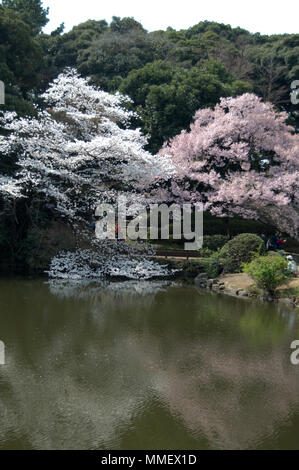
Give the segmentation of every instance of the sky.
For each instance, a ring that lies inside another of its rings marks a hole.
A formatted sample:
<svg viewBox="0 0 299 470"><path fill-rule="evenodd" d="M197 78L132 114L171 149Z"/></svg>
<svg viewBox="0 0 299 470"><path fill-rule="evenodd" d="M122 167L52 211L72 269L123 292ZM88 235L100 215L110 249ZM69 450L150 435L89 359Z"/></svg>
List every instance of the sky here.
<svg viewBox="0 0 299 470"><path fill-rule="evenodd" d="M85 0L81 2L72 0L44 0L42 5L50 7L50 21L44 30L47 34L64 22L66 31L70 30L73 26L90 19L111 21L112 16L133 17L138 21L149 31L164 29L170 26L176 29L185 29L201 21L208 20L228 24L234 27L239 26L254 33L268 34L299 33L299 0L252 0L248 1L240 0L183 0L179 2L175 0Z"/></svg>

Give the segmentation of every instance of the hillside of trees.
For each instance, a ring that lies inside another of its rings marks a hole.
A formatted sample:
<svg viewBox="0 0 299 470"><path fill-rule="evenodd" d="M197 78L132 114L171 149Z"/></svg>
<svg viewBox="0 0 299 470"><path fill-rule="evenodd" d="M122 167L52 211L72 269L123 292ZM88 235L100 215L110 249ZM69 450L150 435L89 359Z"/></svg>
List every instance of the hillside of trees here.
<svg viewBox="0 0 299 470"><path fill-rule="evenodd" d="M63 24L50 34L43 34L42 29L48 21L48 10L44 8L40 0L3 0L0 6L0 78L6 85L6 108L24 114L35 114L35 103L42 105L37 97L57 75L67 67L75 67L83 77L90 76L94 84L109 92L120 91L133 99L132 108L140 114L133 124L141 127L142 131L150 136L148 150L155 153L161 148L163 142L171 138L181 130L188 127L196 110L205 107L213 107L221 97L237 96L247 91L253 91L265 101L271 101L278 109L287 111L290 115L290 123L294 125L296 108L290 103L290 83L298 76L299 34L264 36L258 33L253 34L243 29L207 21L201 22L185 30L176 31L170 27L165 31L147 32L140 23L131 18L113 17L112 22L90 20L82 23L65 33Z"/></svg>

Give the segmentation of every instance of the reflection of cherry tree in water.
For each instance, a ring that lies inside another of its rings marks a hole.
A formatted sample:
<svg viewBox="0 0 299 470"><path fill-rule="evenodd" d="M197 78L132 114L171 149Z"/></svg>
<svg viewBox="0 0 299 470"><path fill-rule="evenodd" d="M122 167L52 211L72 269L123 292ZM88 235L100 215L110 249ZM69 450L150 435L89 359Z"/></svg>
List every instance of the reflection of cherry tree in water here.
<svg viewBox="0 0 299 470"><path fill-rule="evenodd" d="M201 365L197 375L188 369L184 370L184 364L187 358L182 359L189 349L186 344L186 349L180 349L169 358L166 365L168 373L161 373L157 376L156 387L157 394L170 412L181 420L194 437L208 439L211 448L234 449L255 448L272 439L281 427L287 424L290 418L298 409L298 396L299 390L298 379L289 365L283 359L280 351L273 351L262 359L258 357L241 357L238 349L233 347L229 350L223 351L216 342L201 341L200 345L194 347L191 359L196 355ZM221 393L219 393L219 384L221 384Z"/></svg>
<svg viewBox="0 0 299 470"><path fill-rule="evenodd" d="M10 357L10 367L0 371L2 383L7 385L10 391L2 396L0 442L5 442L9 431L26 437L28 446L36 448L121 448L123 435L127 435L141 422L147 419L148 407L154 413L153 404L159 408L160 428L148 428L143 441L150 446L159 443L178 444L172 430L179 426L195 441L214 448L249 448L271 439L283 425L287 425L298 410L299 383L296 371L283 354L281 345L288 330L287 318L279 317L272 309L271 316L260 310L259 317L266 315L263 343L250 345L248 329L238 321L248 316L247 328L252 328L253 305L249 304L244 307L244 315L232 315L232 299L222 300L221 304L213 303L210 296L201 296L190 288L183 292L183 298L179 301L180 288L154 285L153 292L135 296L136 310L132 309L132 282L119 295L117 282L101 292L89 291L94 298L82 297L65 298L51 289L48 293L52 313L46 317L63 317L55 329L49 327L47 337L35 339L35 352L26 366L22 362L23 351L18 351L18 344ZM163 420L167 415L171 424L166 436L163 427ZM188 298L188 322L185 314L186 298ZM177 304L170 317L168 306ZM119 310L120 297L123 305ZM253 330L252 342L256 338Z"/></svg>
<svg viewBox="0 0 299 470"><path fill-rule="evenodd" d="M136 281L132 280L131 281L111 282L107 280L92 282L88 280L76 282L65 281L57 279L51 279L49 283L50 292L57 297L62 299L85 300L89 302L91 306L91 310L97 315L99 307L103 311L109 310L113 305L113 309L117 305L119 310L131 308L136 309L140 308L147 309L154 303L156 294L163 292L170 286L180 286L178 282L162 280L158 281L144 281L140 280Z"/></svg>

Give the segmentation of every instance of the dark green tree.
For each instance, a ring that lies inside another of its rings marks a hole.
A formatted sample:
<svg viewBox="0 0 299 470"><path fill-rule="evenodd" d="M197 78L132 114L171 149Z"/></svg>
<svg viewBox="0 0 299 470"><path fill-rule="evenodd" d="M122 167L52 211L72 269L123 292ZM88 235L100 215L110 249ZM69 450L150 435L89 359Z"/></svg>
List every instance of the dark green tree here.
<svg viewBox="0 0 299 470"><path fill-rule="evenodd" d="M200 67L192 67L189 71L179 67L174 67L165 61L155 61L138 70L131 71L125 79L121 82L120 91L131 97L140 116L139 124L142 128L143 132L150 135L149 148L152 152L157 152L165 141L171 138L183 129L188 127L196 110L202 107L212 107L219 101L220 97L241 94L247 91L251 91L251 87L248 83L234 80L220 62L208 61Z"/></svg>
<svg viewBox="0 0 299 470"><path fill-rule="evenodd" d="M28 25L24 23L14 11L0 7L0 79L5 83L6 95L6 106L1 106L1 110L7 109L25 114L34 112L32 104L32 94L39 85L39 76L38 72L42 59L41 49L38 43L32 36Z"/></svg>
<svg viewBox="0 0 299 470"><path fill-rule="evenodd" d="M126 17L121 19L120 17L113 16L112 21L110 25L110 29L112 33L126 34L129 32L134 31L132 30L146 32L142 25L133 18L131 17Z"/></svg>
<svg viewBox="0 0 299 470"><path fill-rule="evenodd" d="M93 43L97 41L108 28L108 23L104 20L97 21L93 20L89 20L74 27L70 32L66 33L62 36L57 49L54 54L55 59L55 63L60 69L69 66L74 67L78 67L82 61L78 58L90 48Z"/></svg>
<svg viewBox="0 0 299 470"><path fill-rule="evenodd" d="M30 26L31 31L34 36L40 33L43 27L47 24L49 20L48 18L49 8L43 8L41 0L1 0L4 7L14 10L19 15L20 19Z"/></svg>
<svg viewBox="0 0 299 470"><path fill-rule="evenodd" d="M115 32L110 29L94 42L78 56L78 70L84 75L90 75L96 84L109 91L117 90L121 78L125 78L131 70L137 69L154 60L154 50L151 38L143 31L138 28L135 28L129 31Z"/></svg>

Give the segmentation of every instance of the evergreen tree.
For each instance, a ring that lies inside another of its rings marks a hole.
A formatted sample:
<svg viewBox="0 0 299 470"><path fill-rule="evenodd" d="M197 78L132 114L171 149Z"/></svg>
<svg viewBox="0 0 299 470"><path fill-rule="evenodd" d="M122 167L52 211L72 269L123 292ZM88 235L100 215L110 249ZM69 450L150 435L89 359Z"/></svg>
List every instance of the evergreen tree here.
<svg viewBox="0 0 299 470"><path fill-rule="evenodd" d="M40 33L43 27L47 24L49 20L48 18L49 8L43 8L41 0L3 0L2 3L5 8L11 9L17 12L18 16L26 23L30 26L31 31L34 36Z"/></svg>

